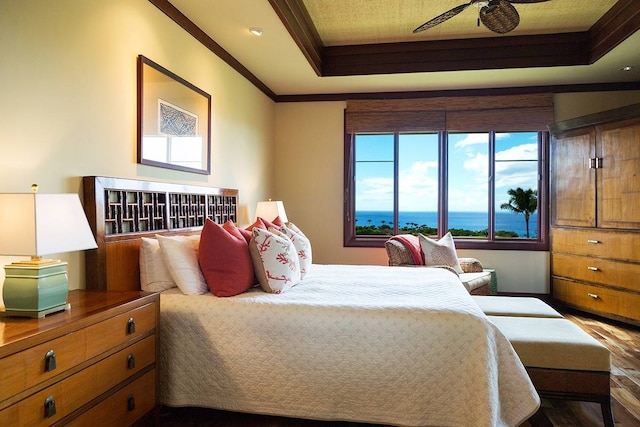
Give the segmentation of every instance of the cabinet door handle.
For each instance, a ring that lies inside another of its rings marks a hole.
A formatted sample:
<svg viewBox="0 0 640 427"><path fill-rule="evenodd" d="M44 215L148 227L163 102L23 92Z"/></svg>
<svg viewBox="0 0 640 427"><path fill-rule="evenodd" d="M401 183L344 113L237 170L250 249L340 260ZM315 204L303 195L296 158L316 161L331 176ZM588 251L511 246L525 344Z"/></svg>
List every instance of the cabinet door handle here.
<svg viewBox="0 0 640 427"><path fill-rule="evenodd" d="M589 158L588 161L588 168L591 169L595 169L596 167L596 159L594 158Z"/></svg>
<svg viewBox="0 0 640 427"><path fill-rule="evenodd" d="M49 418L55 415L56 414L56 410L55 401L53 396L50 396L45 399L44 406L44 416L45 418Z"/></svg>
<svg viewBox="0 0 640 427"><path fill-rule="evenodd" d="M588 296L594 299L599 299L599 296L596 294L591 293L587 293Z"/></svg>
<svg viewBox="0 0 640 427"><path fill-rule="evenodd" d="M132 334L136 332L135 322L134 318L129 318L127 322L127 332L128 334Z"/></svg>
<svg viewBox="0 0 640 427"><path fill-rule="evenodd" d="M603 167L603 158L596 158L595 161L596 161L595 168L598 169L602 169Z"/></svg>
<svg viewBox="0 0 640 427"><path fill-rule="evenodd" d="M56 359L55 355L54 350L49 350L45 355L45 372L50 372L56 369Z"/></svg>
<svg viewBox="0 0 640 427"><path fill-rule="evenodd" d="M599 240L589 239L588 238L587 243L592 244L599 244L600 242Z"/></svg>
<svg viewBox="0 0 640 427"><path fill-rule="evenodd" d="M588 266L587 269L593 271L599 271L599 268L597 267L592 266Z"/></svg>

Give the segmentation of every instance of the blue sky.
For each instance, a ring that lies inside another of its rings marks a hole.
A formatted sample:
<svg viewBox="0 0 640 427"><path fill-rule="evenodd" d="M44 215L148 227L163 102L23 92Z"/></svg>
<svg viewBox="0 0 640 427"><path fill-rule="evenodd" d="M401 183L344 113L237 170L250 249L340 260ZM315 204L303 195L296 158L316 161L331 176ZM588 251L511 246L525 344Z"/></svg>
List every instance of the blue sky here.
<svg viewBox="0 0 640 427"><path fill-rule="evenodd" d="M487 212L488 183L488 133L463 134L449 133L449 211ZM437 204L437 178L438 166L436 134L401 135L399 161L400 211L435 211ZM393 196L393 135L360 135L356 149L357 159L370 161L356 165L356 210L392 210ZM496 136L496 203L498 211L500 204L508 201L507 189L519 187L536 189L538 144L536 132L522 133L501 133Z"/></svg>

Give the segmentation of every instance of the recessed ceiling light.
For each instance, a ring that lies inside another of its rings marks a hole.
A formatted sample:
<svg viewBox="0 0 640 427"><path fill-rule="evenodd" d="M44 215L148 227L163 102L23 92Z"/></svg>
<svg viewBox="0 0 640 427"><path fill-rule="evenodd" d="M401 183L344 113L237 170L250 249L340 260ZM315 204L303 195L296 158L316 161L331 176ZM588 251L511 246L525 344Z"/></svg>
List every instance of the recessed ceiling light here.
<svg viewBox="0 0 640 427"><path fill-rule="evenodd" d="M250 33L251 33L254 35L259 37L260 36L263 34L263 28L253 27L249 29Z"/></svg>
<svg viewBox="0 0 640 427"><path fill-rule="evenodd" d="M625 66L619 69L622 71L631 71L633 68L633 66Z"/></svg>

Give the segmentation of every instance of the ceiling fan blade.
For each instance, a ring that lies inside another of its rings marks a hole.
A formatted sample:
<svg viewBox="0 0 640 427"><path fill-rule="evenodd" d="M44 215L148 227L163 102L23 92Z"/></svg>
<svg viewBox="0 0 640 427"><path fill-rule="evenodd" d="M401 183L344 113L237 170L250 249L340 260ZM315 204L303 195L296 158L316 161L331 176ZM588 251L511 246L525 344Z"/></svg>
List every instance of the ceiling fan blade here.
<svg viewBox="0 0 640 427"><path fill-rule="evenodd" d="M508 2L516 4L520 4L537 3L549 1L551 0L507 0Z"/></svg>
<svg viewBox="0 0 640 427"><path fill-rule="evenodd" d="M426 30L444 22L460 13L473 3L473 1L469 2L470 3L460 5L426 22L413 30L413 33L417 33Z"/></svg>

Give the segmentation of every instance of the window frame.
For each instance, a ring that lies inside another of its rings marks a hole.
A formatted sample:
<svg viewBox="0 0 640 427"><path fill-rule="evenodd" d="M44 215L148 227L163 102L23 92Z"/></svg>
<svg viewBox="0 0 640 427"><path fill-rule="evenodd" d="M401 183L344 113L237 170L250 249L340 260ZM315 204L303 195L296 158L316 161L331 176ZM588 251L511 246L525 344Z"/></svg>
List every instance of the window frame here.
<svg viewBox="0 0 640 427"><path fill-rule="evenodd" d="M549 185L549 153L550 137L548 131L533 130L529 132L537 132L539 137L538 150L538 235L537 239L507 238L469 239L454 237L457 249L549 251ZM344 202L343 243L344 247L384 247L384 242L391 236L385 235L356 235L355 228L355 139L357 133L348 133L345 129L344 140ZM448 134L454 132L438 131L439 153L438 184L439 188L438 205L438 231L447 230L448 188L446 178L448 174ZM487 196L490 214L489 222L490 236L494 232L493 228L495 220L495 135L504 131L490 131L489 162L489 175L490 183ZM394 217L398 216L398 152L394 153ZM400 133L410 132L370 132L374 133L393 133L396 141ZM393 226L397 230L397 220ZM394 150L399 149L396 142ZM466 131L457 131L455 133L463 133Z"/></svg>

